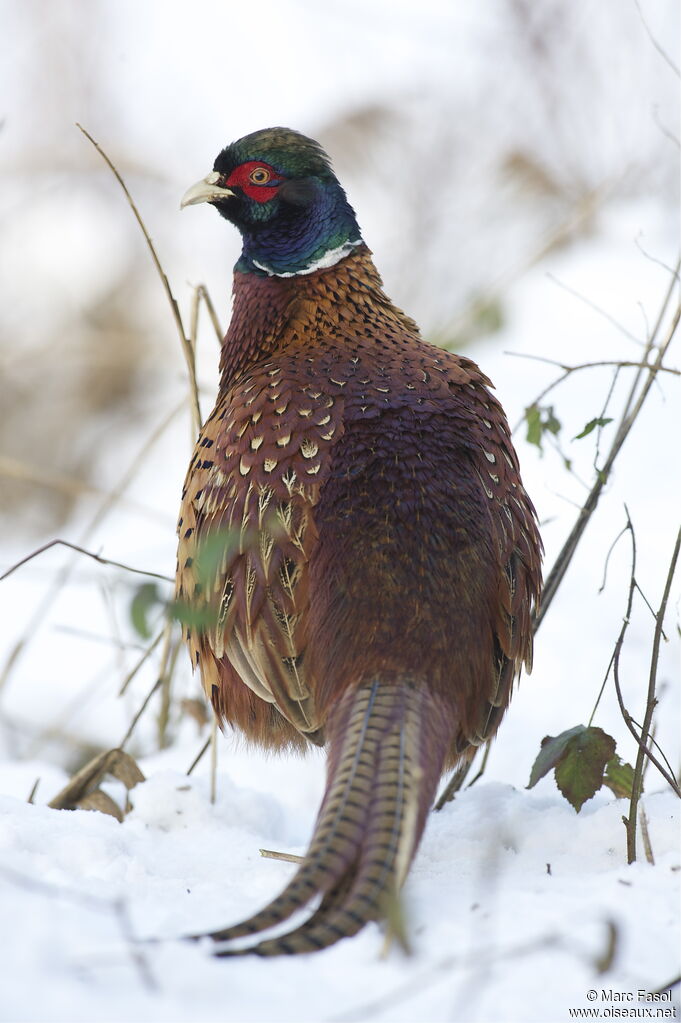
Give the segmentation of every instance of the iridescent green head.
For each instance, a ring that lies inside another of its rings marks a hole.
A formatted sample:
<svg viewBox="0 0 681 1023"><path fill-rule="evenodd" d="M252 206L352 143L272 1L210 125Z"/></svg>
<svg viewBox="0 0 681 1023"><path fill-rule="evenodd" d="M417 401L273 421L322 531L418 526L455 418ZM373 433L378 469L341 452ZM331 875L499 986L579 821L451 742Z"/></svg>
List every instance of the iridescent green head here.
<svg viewBox="0 0 681 1023"><path fill-rule="evenodd" d="M335 264L362 241L354 213L324 151L317 142L291 129L278 127L259 131L244 137L222 150L215 162L213 172L186 192L181 206L205 201L215 206L222 215L237 226L243 237L243 251L235 269L265 275L290 276L309 273Z"/></svg>

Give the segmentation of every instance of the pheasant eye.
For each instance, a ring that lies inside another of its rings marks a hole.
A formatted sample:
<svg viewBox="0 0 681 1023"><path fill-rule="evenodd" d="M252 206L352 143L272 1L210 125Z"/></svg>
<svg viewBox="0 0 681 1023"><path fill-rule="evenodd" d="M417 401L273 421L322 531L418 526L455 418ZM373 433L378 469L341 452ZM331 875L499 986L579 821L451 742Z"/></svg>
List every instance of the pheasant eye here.
<svg viewBox="0 0 681 1023"><path fill-rule="evenodd" d="M270 172L265 167L257 167L250 172L249 177L250 182L257 185L261 185L265 184L270 180L271 176Z"/></svg>

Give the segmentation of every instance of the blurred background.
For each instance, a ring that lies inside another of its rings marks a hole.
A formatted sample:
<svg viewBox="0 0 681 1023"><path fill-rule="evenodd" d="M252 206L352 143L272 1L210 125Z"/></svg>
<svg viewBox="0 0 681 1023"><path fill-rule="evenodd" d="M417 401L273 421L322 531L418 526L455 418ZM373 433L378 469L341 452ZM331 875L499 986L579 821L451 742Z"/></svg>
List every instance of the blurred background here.
<svg viewBox="0 0 681 1023"><path fill-rule="evenodd" d="M237 234L207 207L178 212L185 187L206 174L223 145L257 128L284 123L319 139L331 155L392 298L419 322L425 337L474 357L494 380L512 425L522 424L524 411L560 372L555 366L510 356L509 351L570 363L637 359L661 305L678 249L678 5L672 0L490 0L484 4L441 0L278 0L249 4L201 0L2 0L0 90L0 570L58 536L137 568L173 575L175 515L192 441L185 365L172 316L142 236L115 178L75 123L87 129L113 160L139 207L188 327L194 286L207 286L223 327L228 323L231 268L240 251ZM150 646L128 614L142 578L57 549L35 558L0 585L0 753L5 787L22 795L39 762L49 799L51 769L73 770L92 752L118 743L158 677L157 646L119 699L119 689ZM678 469L678 377L661 378L580 553L539 637L537 663L498 742L489 770L523 785L541 737L586 721L608 664L626 601L630 551L622 541L613 556L605 594L598 597L608 550L623 525L626 500L638 530L641 583L656 606L675 534ZM550 566L594 477L596 435L572 442L588 420L601 414L614 379L612 369L575 374L548 399L565 431L539 447L516 433L525 478L540 513ZM129 745L138 756L177 741L198 749L206 730L189 712L200 691L180 650L169 704L155 694ZM641 711L652 632L651 616L639 607L629 638L629 695ZM203 416L209 413L216 386L218 346L207 316L201 315L197 359ZM666 736L676 744L674 623L660 678L667 687ZM610 693L602 725L626 737ZM612 392L613 408L627 392L622 373ZM150 636L162 625L162 610L151 606Z"/></svg>

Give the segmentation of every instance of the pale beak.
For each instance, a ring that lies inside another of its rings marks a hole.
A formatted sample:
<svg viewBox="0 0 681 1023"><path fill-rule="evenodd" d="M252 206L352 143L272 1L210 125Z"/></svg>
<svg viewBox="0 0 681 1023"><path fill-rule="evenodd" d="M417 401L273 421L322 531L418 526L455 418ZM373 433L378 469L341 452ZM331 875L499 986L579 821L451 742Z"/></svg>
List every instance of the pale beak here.
<svg viewBox="0 0 681 1023"><path fill-rule="evenodd" d="M218 172L212 171L207 177L193 185L186 191L181 201L181 209L187 206L204 202L213 202L217 200L233 197L236 194L231 190L217 184L221 177Z"/></svg>

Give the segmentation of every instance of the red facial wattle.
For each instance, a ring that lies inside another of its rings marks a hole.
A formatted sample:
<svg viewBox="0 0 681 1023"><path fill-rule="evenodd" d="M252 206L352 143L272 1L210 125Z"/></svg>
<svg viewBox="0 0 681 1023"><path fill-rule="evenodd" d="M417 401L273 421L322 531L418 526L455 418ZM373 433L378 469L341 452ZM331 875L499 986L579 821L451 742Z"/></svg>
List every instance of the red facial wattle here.
<svg viewBox="0 0 681 1023"><path fill-rule="evenodd" d="M268 201L276 195L278 187L284 180L271 166L261 161L248 161L237 167L230 175L225 184L227 188L240 188L244 194L255 201L263 203ZM264 178L262 183L257 182L259 177Z"/></svg>

